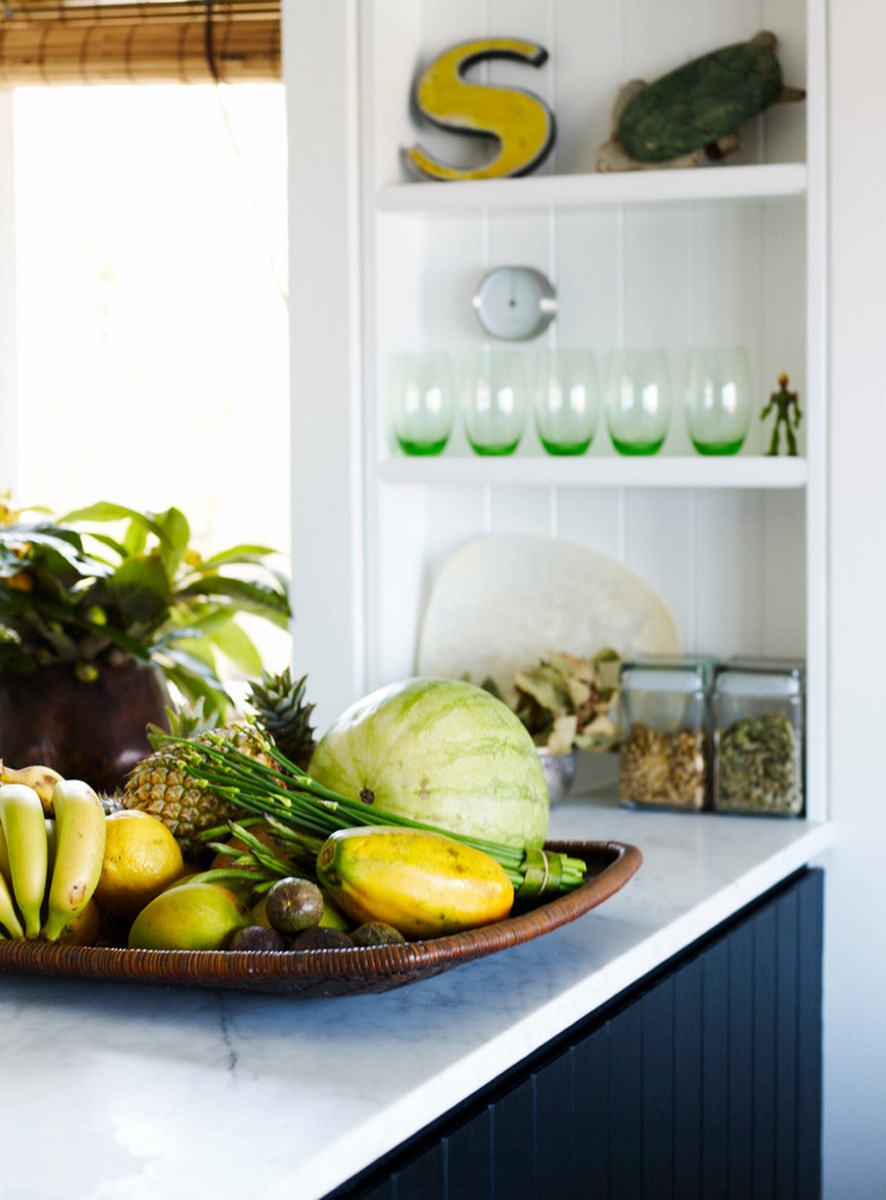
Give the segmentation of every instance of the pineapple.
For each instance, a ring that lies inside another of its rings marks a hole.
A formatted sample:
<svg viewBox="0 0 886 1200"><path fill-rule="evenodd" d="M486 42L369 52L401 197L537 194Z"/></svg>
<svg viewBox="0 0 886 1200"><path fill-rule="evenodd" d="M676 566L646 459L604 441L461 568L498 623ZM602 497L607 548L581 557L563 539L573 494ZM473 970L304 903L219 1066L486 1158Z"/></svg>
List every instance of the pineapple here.
<svg viewBox="0 0 886 1200"><path fill-rule="evenodd" d="M263 671L261 684L253 684L249 699L258 714L259 722L270 736L278 750L293 763L306 770L315 746L314 731L309 722L315 705L304 702L307 675L292 683L289 667L274 677Z"/></svg>
<svg viewBox="0 0 886 1200"><path fill-rule="evenodd" d="M186 859L199 859L207 852L198 834L241 815L231 803L191 777L183 761L181 747L171 743L165 731L154 728L148 737L155 750L130 772L121 797L122 807L141 809L160 819L178 839ZM288 670L275 677L263 672L261 685L254 685L250 700L258 711L260 724L239 719L217 727L203 717L201 703L192 714L169 714L171 735L200 742L223 735L239 751L267 766L274 766L274 760L269 752L272 741L292 761L306 761L313 747L313 731L308 723L313 706L304 704L305 676L293 685Z"/></svg>

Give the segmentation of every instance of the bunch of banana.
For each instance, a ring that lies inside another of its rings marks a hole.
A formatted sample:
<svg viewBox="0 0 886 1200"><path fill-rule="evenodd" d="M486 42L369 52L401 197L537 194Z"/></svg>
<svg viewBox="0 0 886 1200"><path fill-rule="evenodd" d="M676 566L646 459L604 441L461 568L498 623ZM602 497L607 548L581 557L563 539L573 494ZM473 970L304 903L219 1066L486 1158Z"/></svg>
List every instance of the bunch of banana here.
<svg viewBox="0 0 886 1200"><path fill-rule="evenodd" d="M69 923L79 916L94 893L101 873L105 844L105 812L97 795L85 782L45 776L38 780L36 773L30 777L44 789L22 782L0 783L0 935L57 940ZM49 768L27 768L19 772L1 771L5 780L11 773L20 776Z"/></svg>
<svg viewBox="0 0 886 1200"><path fill-rule="evenodd" d="M0 758L0 784L19 784L27 786L36 791L41 801L44 812L48 818L53 814L52 805L53 791L57 783L62 782L62 776L52 768L42 765L33 765L18 769L9 767Z"/></svg>

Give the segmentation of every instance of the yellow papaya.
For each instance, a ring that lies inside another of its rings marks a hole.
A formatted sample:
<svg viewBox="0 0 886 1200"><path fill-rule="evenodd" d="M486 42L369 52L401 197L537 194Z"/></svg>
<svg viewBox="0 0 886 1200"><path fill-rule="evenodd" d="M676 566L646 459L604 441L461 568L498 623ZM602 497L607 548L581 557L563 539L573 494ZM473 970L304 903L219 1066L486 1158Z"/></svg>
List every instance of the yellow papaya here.
<svg viewBox="0 0 886 1200"><path fill-rule="evenodd" d="M441 834L405 828L370 826L338 830L326 840L317 858L317 876L341 910L358 923L383 920L410 938L438 937L489 924L507 916L513 904L514 889L504 869L489 855Z"/></svg>

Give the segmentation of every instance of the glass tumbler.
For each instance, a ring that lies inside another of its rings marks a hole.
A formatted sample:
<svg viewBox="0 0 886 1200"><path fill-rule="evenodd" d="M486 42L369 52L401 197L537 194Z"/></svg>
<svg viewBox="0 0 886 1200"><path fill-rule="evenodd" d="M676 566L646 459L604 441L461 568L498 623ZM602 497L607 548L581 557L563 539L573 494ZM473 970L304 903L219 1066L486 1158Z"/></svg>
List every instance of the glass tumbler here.
<svg viewBox="0 0 886 1200"><path fill-rule="evenodd" d="M703 455L728 455L738 453L747 437L750 417L750 374L747 352L743 347L695 347L688 352L684 390L684 412L689 436L696 450Z"/></svg>
<svg viewBox="0 0 886 1200"><path fill-rule="evenodd" d="M446 352L399 353L391 359L390 411L392 430L397 443L405 454L430 456L440 454L447 444L453 427L455 408L455 392L451 360Z"/></svg>
<svg viewBox="0 0 886 1200"><path fill-rule="evenodd" d="M670 383L667 357L663 349L639 349L617 348L610 352L607 374L606 409L610 437L617 452L626 455L652 455L660 449L668 432L670 416Z"/></svg>
<svg viewBox="0 0 886 1200"><path fill-rule="evenodd" d="M504 456L513 453L520 441L524 428L526 412L526 383L522 356L516 351L485 350L467 354L464 364L464 426L467 439L476 454L490 456Z"/></svg>
<svg viewBox="0 0 886 1200"><path fill-rule="evenodd" d="M537 354L534 384L534 400L536 427L540 442L547 453L554 455L580 455L588 449L595 433L598 407L598 385L595 361L592 352L584 350L554 350L544 349Z"/></svg>

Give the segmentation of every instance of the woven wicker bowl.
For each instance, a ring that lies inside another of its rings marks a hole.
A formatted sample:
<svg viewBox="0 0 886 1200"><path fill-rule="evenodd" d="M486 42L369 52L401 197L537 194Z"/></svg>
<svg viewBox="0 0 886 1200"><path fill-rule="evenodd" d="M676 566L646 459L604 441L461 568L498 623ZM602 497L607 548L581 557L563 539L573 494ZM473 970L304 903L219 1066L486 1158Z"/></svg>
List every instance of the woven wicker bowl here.
<svg viewBox="0 0 886 1200"><path fill-rule="evenodd" d="M444 972L460 964L532 940L589 912L625 885L643 861L638 848L619 842L550 842L548 848L582 859L588 867L586 882L575 891L494 924L460 934L392 946L298 951L167 951L93 947L61 946L18 940L0 942L0 971L83 979L229 989L316 997L384 991Z"/></svg>

